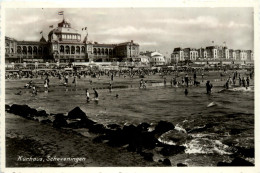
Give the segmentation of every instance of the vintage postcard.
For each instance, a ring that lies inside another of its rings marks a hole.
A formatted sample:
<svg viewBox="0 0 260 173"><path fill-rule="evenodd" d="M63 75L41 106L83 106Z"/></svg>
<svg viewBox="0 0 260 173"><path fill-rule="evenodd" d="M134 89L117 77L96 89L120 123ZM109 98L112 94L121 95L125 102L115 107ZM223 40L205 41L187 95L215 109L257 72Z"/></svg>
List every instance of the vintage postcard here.
<svg viewBox="0 0 260 173"><path fill-rule="evenodd" d="M70 172L74 171L91 172L145 172L149 171L178 172L257 172L258 167L259 121L257 103L258 99L255 86L257 86L257 73L259 30L259 5L258 1L218 2L196 2L182 1L178 3L141 2L104 1L90 2L67 2L57 1L52 3L32 2L3 2L1 8L1 172Z"/></svg>

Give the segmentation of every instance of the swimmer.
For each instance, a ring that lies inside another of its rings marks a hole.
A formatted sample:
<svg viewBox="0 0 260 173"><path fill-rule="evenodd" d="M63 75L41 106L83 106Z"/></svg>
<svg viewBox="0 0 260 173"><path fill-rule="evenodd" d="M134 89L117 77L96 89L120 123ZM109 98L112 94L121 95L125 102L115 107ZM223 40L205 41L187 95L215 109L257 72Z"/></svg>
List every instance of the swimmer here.
<svg viewBox="0 0 260 173"><path fill-rule="evenodd" d="M17 92L19 93L15 93L15 95L22 95L22 91Z"/></svg>

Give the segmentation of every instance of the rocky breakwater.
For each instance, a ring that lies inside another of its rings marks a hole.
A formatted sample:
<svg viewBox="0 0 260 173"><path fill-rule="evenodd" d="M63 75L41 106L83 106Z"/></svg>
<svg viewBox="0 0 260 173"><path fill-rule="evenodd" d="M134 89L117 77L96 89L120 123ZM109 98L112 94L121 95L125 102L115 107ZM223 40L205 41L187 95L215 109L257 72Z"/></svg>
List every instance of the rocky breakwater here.
<svg viewBox="0 0 260 173"><path fill-rule="evenodd" d="M175 127L171 122L163 121L158 122L154 127L145 122L138 125L124 125L123 127L117 124L112 124L106 125L100 124L88 118L86 114L78 107L76 107L67 114L69 115L59 114L49 114L42 110L38 110L31 108L27 105L20 105L14 104L10 106L6 104L6 111L13 114L21 116L27 119L40 121L42 123L49 124L56 128L69 128L73 129L82 128L86 128L90 132L98 135L93 140L94 143L104 143L104 145L108 145L111 147L120 147L125 148L130 152L135 152L139 154L146 160L151 162L155 161L165 166L188 166L181 163L171 163L169 157L175 155L180 154L185 152L185 146L183 145L189 137L186 131L182 132L178 131ZM154 155L155 151L161 155L161 159L157 160L154 159ZM240 160L241 166L251 166L246 163ZM165 139L169 139L174 142L170 143L165 142ZM219 163L219 166L225 166L229 163ZM236 160L230 164L237 164L237 160L241 158L235 158ZM43 117L45 118L40 120L39 117Z"/></svg>

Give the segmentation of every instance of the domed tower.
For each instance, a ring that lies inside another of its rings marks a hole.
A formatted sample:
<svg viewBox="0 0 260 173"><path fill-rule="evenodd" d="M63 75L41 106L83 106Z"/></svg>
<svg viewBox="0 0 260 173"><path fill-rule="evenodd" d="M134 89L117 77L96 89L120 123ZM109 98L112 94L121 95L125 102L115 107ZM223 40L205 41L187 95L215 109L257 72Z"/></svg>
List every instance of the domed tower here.
<svg viewBox="0 0 260 173"><path fill-rule="evenodd" d="M72 28L70 23L68 23L64 18L63 21L59 23L58 22L58 27L50 31L48 35L48 41L51 42L80 42L81 40L81 36L76 29Z"/></svg>

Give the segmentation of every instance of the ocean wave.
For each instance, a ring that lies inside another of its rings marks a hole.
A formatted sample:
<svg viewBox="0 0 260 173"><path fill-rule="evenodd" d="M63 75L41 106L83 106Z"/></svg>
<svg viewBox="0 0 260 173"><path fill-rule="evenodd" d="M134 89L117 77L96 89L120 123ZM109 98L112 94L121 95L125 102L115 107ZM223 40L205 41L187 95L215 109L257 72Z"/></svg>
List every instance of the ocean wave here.
<svg viewBox="0 0 260 173"><path fill-rule="evenodd" d="M222 143L221 141L217 140L213 140L206 138L196 138L194 139L193 139L189 142L184 144L184 145L186 148L185 153L190 154L213 154L226 155L230 155L232 154L231 149L230 147Z"/></svg>

